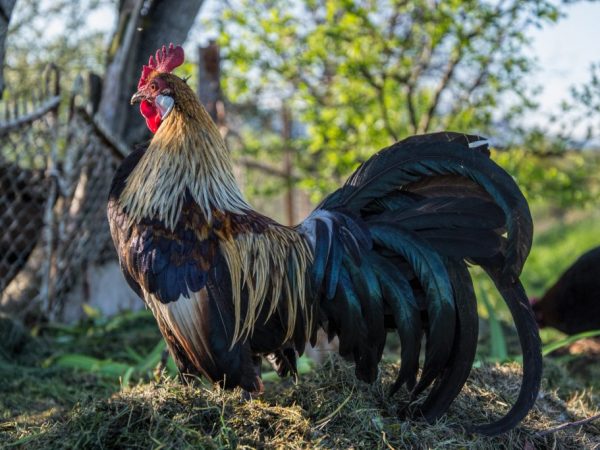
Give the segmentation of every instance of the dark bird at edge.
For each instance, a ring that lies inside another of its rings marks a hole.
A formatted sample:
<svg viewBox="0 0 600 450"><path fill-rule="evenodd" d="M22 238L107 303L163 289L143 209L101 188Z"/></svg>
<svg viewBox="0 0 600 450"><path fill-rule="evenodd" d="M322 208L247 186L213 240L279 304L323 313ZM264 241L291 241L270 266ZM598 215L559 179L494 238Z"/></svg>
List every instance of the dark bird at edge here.
<svg viewBox="0 0 600 450"><path fill-rule="evenodd" d="M600 330L600 247L596 247L583 254L563 273L541 299L533 299L532 305L538 325L542 327L553 327L564 333L571 335L589 331Z"/></svg>

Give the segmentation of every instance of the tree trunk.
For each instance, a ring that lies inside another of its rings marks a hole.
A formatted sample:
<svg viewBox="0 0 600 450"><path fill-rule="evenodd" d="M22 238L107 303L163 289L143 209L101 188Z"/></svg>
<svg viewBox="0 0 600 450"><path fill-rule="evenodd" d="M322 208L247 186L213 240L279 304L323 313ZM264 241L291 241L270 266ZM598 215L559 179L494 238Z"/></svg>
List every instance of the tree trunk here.
<svg viewBox="0 0 600 450"><path fill-rule="evenodd" d="M198 91L200 100L215 123L219 126L224 125L223 108L223 102L220 84L220 55L219 46L212 40L208 46L199 48L199 78Z"/></svg>
<svg viewBox="0 0 600 450"><path fill-rule="evenodd" d="M141 116L134 110L129 101L136 88L143 64L147 63L149 57L160 47L169 43L182 44L188 33L204 0L121 0L119 6L119 23L109 49L108 62L98 114L113 135L131 146L149 139L149 133Z"/></svg>
<svg viewBox="0 0 600 450"><path fill-rule="evenodd" d="M10 18L14 7L17 0L0 0L0 98L2 97L4 86L3 69L4 65L5 49L5 42L7 35Z"/></svg>

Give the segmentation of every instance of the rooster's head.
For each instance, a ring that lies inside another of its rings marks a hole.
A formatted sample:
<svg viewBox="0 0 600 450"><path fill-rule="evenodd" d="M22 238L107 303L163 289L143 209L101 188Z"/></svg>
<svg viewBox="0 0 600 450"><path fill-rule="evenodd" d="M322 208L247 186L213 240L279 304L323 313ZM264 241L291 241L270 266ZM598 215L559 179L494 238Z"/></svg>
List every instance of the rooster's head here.
<svg viewBox="0 0 600 450"><path fill-rule="evenodd" d="M184 81L170 72L182 64L184 60L184 52L182 47L171 44L168 48L164 46L156 52L156 56L150 56L148 64L143 66L142 73L138 85L138 89L131 99L131 104L140 103L140 111L144 118L149 129L155 133L164 119L171 113L177 102L185 97L194 94Z"/></svg>

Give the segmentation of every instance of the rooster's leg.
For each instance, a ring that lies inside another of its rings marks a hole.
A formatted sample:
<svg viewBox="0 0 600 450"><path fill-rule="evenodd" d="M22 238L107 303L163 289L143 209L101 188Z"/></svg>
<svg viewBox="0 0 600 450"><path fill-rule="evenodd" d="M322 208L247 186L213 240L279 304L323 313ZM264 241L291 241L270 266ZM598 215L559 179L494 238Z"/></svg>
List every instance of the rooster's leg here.
<svg viewBox="0 0 600 450"><path fill-rule="evenodd" d="M261 395L264 391L264 387L261 378L261 371L262 373L261 367L262 359L260 355L253 355L252 358L253 367L256 375L256 380L258 387L256 391L251 392L246 389L242 390L242 401L251 401L253 397Z"/></svg>

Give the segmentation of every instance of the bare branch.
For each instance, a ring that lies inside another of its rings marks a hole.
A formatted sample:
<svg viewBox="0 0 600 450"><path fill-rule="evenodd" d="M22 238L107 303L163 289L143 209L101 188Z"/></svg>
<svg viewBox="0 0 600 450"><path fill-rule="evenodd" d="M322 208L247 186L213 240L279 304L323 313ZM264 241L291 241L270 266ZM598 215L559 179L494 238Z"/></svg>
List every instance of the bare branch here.
<svg viewBox="0 0 600 450"><path fill-rule="evenodd" d="M465 44L461 42L468 42L472 39L480 35L484 30L490 18L477 25L473 30L463 37L459 37L459 41L456 46L454 55L450 60L438 85L435 91L434 98L427 112L421 119L418 129L419 132L427 132L436 113L442 95L452 81L457 67L460 63L464 55ZM476 79L472 86L471 92L475 90L483 81L487 72L486 65L482 63L482 71ZM505 32L501 30L489 54L488 58L490 61L495 49L499 48L505 36ZM494 18L501 17L504 1L500 1L496 6L493 13L490 17Z"/></svg>
<svg viewBox="0 0 600 450"><path fill-rule="evenodd" d="M259 161L249 158L243 157L238 158L234 158L234 162L238 163L246 167L246 168L258 170L266 174L278 177L283 179L287 179L291 177L285 172L285 171L281 169ZM292 174L291 179L295 182L300 180L300 178Z"/></svg>
<svg viewBox="0 0 600 450"><path fill-rule="evenodd" d="M417 85L422 74L429 66L433 53L435 47L427 35L422 35L422 43L423 47L414 70L407 79L394 74L394 78L401 84L406 85L406 98L410 121L413 133L418 132L418 120L415 105L416 101L415 96L417 92Z"/></svg>
<svg viewBox="0 0 600 450"><path fill-rule="evenodd" d="M412 128L412 133L416 133L418 128L417 118L415 109L414 100L414 96L415 84L410 82L407 86L407 94L406 92L407 100L407 105L409 114L409 118Z"/></svg>
<svg viewBox="0 0 600 450"><path fill-rule="evenodd" d="M279 168L266 163L261 162L251 158L245 157L234 158L235 163L242 165L247 168L258 170L266 174L278 177L284 179L290 179L294 182L301 180L297 175L291 174ZM226 128L225 133L225 139L232 138L238 142L243 149L246 145L244 139L237 131L231 128Z"/></svg>
<svg viewBox="0 0 600 450"><path fill-rule="evenodd" d="M458 114L462 106L467 102L471 96L477 89L483 85L486 79L489 72L486 65L483 65L482 69L476 78L473 82L455 101L450 113L447 116L444 122L444 128L448 128L452 119Z"/></svg>
<svg viewBox="0 0 600 450"><path fill-rule="evenodd" d="M468 102L469 98L477 89L483 85L487 78L490 66L497 51L500 48L506 37L506 33L503 30L498 33L496 38L492 43L490 50L487 55L480 63L480 72L468 88L463 93L460 97L456 98L452 107L450 113L445 121L445 127L447 128L452 117L456 116L464 103ZM495 14L499 14L498 10Z"/></svg>
<svg viewBox="0 0 600 450"><path fill-rule="evenodd" d="M385 127L388 133L394 141L398 141L398 136L391 124L389 117L388 110L386 102L385 85L385 77L382 81L382 86L378 90L378 101L380 108Z"/></svg>
<svg viewBox="0 0 600 450"><path fill-rule="evenodd" d="M442 93L445 91L452 79L455 72L456 68L462 59L463 55L462 48L459 48L449 62L443 76L436 89L433 100L427 112L421 119L418 129L419 132L428 132L432 120L437 110Z"/></svg>

